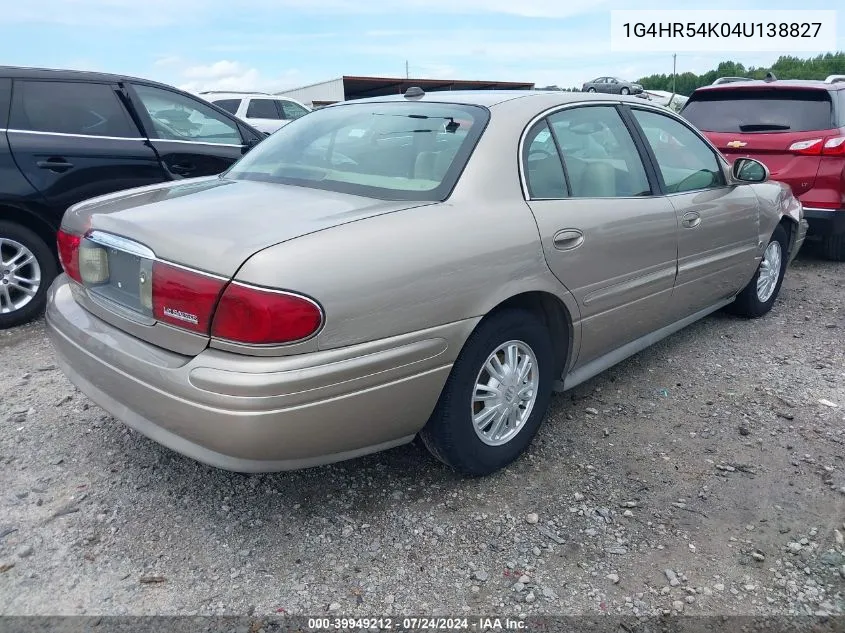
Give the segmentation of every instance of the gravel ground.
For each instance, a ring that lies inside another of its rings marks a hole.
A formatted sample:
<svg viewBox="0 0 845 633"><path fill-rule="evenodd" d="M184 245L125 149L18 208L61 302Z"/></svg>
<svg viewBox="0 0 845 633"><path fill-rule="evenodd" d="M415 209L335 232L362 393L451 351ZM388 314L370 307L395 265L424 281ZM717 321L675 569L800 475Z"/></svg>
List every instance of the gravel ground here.
<svg viewBox="0 0 845 633"><path fill-rule="evenodd" d="M339 465L289 473L243 477L194 463L126 429L76 391L56 368L42 322L0 334L0 614L255 614L414 615L657 614L845 614L845 282L845 266L823 261L809 251L794 262L774 311L753 323L717 313L556 399L530 453L496 476L468 481L453 474L415 444Z"/></svg>

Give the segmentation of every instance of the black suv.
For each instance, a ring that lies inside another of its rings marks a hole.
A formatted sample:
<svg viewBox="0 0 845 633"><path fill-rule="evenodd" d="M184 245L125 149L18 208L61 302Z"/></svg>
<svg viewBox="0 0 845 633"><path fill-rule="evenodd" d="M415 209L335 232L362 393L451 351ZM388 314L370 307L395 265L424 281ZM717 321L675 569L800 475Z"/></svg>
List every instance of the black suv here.
<svg viewBox="0 0 845 633"><path fill-rule="evenodd" d="M187 93L162 84L129 77L87 72L22 68L0 67L0 330L24 322L42 313L47 289L59 270L55 241L56 233L65 210L75 202L120 190L178 179L213 175L223 171L266 136L220 108Z"/></svg>

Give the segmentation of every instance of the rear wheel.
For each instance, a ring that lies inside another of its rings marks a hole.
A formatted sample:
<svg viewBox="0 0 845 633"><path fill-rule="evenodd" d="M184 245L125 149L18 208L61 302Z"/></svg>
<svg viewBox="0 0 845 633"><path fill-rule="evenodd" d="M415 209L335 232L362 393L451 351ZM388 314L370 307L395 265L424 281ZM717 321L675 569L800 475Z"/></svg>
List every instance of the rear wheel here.
<svg viewBox="0 0 845 633"><path fill-rule="evenodd" d="M421 435L423 442L437 458L460 472L470 475L486 475L501 469L513 461L527 448L537 431L547 410L552 390L554 361L548 328L532 313L521 309L511 309L488 316L470 337L457 359L433 413Z"/></svg>
<svg viewBox="0 0 845 633"><path fill-rule="evenodd" d="M823 253L825 257L831 260L840 262L845 261L845 234L838 235L833 235L825 237L822 244Z"/></svg>
<svg viewBox="0 0 845 633"><path fill-rule="evenodd" d="M24 323L38 316L44 309L48 287L57 274L57 263L52 252L44 241L32 231L22 226L7 222L0 222L0 330Z"/></svg>
<svg viewBox="0 0 845 633"><path fill-rule="evenodd" d="M778 225L770 238L757 271L754 276L729 307L729 310L735 314L749 318L759 317L769 312L779 293L788 262L788 236L783 226Z"/></svg>

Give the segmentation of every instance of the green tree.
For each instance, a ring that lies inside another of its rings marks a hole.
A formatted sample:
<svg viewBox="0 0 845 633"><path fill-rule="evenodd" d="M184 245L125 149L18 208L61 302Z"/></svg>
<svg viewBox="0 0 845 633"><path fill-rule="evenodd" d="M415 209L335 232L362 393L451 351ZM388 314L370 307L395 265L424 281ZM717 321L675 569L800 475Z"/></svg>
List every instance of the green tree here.
<svg viewBox="0 0 845 633"><path fill-rule="evenodd" d="M688 96L697 88L710 84L719 77L736 76L763 79L769 71L779 79L797 79L822 80L832 74L845 74L845 52L841 52L829 53L806 59L793 56L782 56L769 68L746 67L741 63L733 61L723 61L715 69L699 75L689 72L679 73L675 79L675 89L677 93ZM639 83L647 90L672 90L672 74L654 74L640 79Z"/></svg>

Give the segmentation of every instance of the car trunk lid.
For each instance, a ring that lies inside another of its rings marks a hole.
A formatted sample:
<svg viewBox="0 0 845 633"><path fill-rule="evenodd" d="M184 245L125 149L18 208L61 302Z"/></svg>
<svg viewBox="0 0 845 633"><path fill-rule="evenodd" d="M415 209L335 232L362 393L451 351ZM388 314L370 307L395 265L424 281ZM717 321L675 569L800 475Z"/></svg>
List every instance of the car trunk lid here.
<svg viewBox="0 0 845 633"><path fill-rule="evenodd" d="M423 204L429 202L387 201L302 187L250 181L236 181L213 177L113 194L71 207L63 220L63 232L84 235L79 252L80 269L88 270L80 303L99 316L149 342L181 353L196 354L208 344L210 320L220 292L249 257L261 250L291 239L342 224ZM171 294L168 305L153 310L151 296L166 270Z"/></svg>

